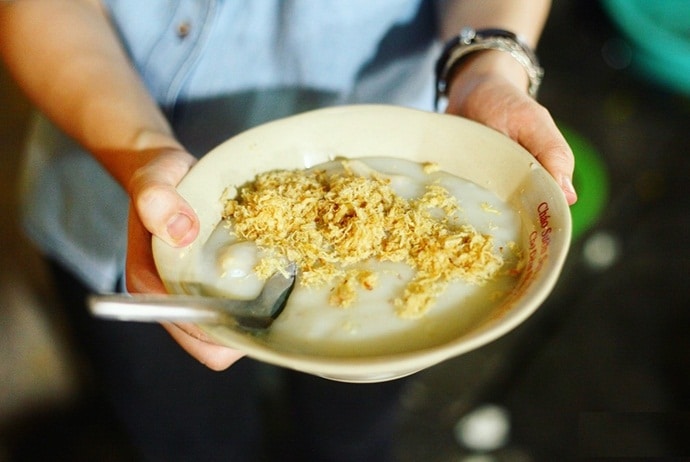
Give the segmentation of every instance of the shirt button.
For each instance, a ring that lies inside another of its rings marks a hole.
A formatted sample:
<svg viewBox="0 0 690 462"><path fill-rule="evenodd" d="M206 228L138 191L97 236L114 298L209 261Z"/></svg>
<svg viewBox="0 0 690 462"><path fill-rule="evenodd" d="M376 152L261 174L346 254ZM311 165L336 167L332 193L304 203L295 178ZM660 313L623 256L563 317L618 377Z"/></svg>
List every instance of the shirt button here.
<svg viewBox="0 0 690 462"><path fill-rule="evenodd" d="M191 24L187 21L185 21L178 24L176 32L178 37L182 39L187 37L189 34L191 30Z"/></svg>

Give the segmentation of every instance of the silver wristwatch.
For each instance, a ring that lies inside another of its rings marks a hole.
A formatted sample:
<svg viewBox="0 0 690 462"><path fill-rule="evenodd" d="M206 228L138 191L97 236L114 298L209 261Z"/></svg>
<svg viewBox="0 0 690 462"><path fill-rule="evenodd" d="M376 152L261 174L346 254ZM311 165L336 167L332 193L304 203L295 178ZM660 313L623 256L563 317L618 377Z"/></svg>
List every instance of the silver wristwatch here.
<svg viewBox="0 0 690 462"><path fill-rule="evenodd" d="M507 52L523 66L528 74L529 82L528 94L535 98L542 80L544 72L535 53L526 43L513 33L502 29L487 29L477 30L467 27L462 29L460 34L446 44L441 55L436 64L436 91L435 104L438 109L439 100L447 96L448 86L448 80L454 70L466 56L477 51L486 50L495 50Z"/></svg>

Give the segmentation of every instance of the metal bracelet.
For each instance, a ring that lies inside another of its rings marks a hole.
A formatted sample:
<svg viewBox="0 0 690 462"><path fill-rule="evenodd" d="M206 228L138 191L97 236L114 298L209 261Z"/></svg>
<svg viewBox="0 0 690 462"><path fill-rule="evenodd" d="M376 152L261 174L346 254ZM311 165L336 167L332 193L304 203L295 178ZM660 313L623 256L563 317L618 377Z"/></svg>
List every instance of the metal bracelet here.
<svg viewBox="0 0 690 462"><path fill-rule="evenodd" d="M436 64L436 85L435 106L437 110L440 99L447 96L449 84L448 80L452 72L468 54L483 50L494 50L507 52L523 66L528 74L529 82L528 93L535 99L544 74L544 71L536 55L528 45L512 32L500 29L489 29L475 30L466 26L458 36L448 42Z"/></svg>

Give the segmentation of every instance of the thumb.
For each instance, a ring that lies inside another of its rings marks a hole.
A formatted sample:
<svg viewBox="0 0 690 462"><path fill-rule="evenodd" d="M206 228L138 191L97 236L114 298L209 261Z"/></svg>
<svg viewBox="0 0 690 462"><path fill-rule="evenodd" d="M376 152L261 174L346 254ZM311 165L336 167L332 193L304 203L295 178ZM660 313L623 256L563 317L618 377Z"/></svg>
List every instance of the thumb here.
<svg viewBox="0 0 690 462"><path fill-rule="evenodd" d="M189 170L196 160L192 155L182 151L167 151L149 162L135 172L130 182L130 192L132 196L133 205L144 227L151 233L172 246L179 247L190 244L197 236L199 229L199 223L196 213L186 201L177 192L176 187L179 182Z"/></svg>
<svg viewBox="0 0 690 462"><path fill-rule="evenodd" d="M541 111L530 119L535 123L527 124L522 124L518 134L518 142L531 152L540 163L550 172L561 188L569 205L573 205L577 200L577 195L572 181L574 169L574 155L566 140L546 110L540 107Z"/></svg>

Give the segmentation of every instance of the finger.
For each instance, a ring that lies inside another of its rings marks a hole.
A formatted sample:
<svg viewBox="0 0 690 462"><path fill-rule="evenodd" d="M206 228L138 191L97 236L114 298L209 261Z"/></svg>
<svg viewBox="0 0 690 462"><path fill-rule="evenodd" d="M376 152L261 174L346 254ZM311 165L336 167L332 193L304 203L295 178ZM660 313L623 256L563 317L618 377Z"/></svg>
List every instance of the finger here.
<svg viewBox="0 0 690 462"><path fill-rule="evenodd" d="M216 371L221 371L226 369L244 356L244 353L212 342L201 329L192 324L183 324L163 323L162 325L179 345L193 357L209 368Z"/></svg>
<svg viewBox="0 0 690 462"><path fill-rule="evenodd" d="M141 222L138 215L132 206L130 207L128 227L127 264L127 268L125 272L126 285L128 292L135 293L166 293L166 290L159 276L154 262L151 244L151 235Z"/></svg>
<svg viewBox="0 0 690 462"><path fill-rule="evenodd" d="M153 258L151 246L151 235L138 218L131 206L128 234L128 238L126 282L128 291L132 292L153 293L166 293L165 288L157 272ZM226 369L245 354L238 351L213 343L199 327L192 324L178 324L166 323L162 325L177 343L193 357L211 369L218 371Z"/></svg>
<svg viewBox="0 0 690 462"><path fill-rule="evenodd" d="M523 92L516 92L514 86L494 81L484 82L477 85L458 89L452 104L448 107L448 112L464 116L482 123L503 133L516 141L536 157L557 182L569 204L576 203L577 197L572 181L574 166L574 156L568 144L558 129L549 112Z"/></svg>
<svg viewBox="0 0 690 462"><path fill-rule="evenodd" d="M146 229L170 245L177 247L188 245L196 238L199 228L198 218L195 212L191 207L179 194L176 189L177 184L189 170L194 162L194 158L185 152L169 151L150 162L135 173L130 183L130 187L135 209Z"/></svg>
<svg viewBox="0 0 690 462"><path fill-rule="evenodd" d="M565 196L567 202L571 205L577 201L577 195L572 181L574 169L574 156L570 147L546 109L536 104L528 124L522 124L517 136L517 141L535 156L535 157L553 177L559 185Z"/></svg>

